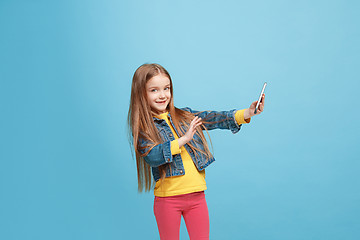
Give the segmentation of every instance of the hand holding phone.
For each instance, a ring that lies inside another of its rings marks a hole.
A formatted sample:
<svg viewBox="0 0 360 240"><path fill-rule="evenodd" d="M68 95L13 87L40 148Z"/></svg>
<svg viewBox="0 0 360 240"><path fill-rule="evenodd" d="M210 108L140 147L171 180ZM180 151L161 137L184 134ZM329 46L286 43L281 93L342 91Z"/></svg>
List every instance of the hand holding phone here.
<svg viewBox="0 0 360 240"><path fill-rule="evenodd" d="M266 81L264 84L258 100L255 108L254 114L256 114L259 107L261 100L262 102L262 97L264 93L267 83Z"/></svg>

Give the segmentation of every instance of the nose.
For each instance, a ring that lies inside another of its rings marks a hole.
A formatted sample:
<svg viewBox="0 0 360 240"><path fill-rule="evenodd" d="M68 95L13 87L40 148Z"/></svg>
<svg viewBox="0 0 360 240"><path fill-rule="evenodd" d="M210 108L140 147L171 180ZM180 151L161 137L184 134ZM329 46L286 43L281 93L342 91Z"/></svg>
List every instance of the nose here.
<svg viewBox="0 0 360 240"><path fill-rule="evenodd" d="M160 91L160 95L158 96L162 99L165 98L165 94L164 91Z"/></svg>

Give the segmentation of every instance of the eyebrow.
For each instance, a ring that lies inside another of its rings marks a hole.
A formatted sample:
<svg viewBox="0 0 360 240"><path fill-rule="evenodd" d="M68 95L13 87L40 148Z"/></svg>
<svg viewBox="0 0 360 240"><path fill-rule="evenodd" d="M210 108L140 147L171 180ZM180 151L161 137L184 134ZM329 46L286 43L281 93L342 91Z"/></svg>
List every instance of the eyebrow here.
<svg viewBox="0 0 360 240"><path fill-rule="evenodd" d="M148 89L156 88L160 88L157 86L149 86ZM168 84L163 87L170 87L170 84Z"/></svg>

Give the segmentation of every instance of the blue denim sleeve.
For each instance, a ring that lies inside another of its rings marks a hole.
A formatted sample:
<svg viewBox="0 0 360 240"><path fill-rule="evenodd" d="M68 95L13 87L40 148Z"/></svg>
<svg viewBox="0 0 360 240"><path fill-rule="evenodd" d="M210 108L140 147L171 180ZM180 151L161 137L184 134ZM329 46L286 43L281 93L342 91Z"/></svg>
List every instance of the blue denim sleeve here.
<svg viewBox="0 0 360 240"><path fill-rule="evenodd" d="M236 120L235 118L235 114L237 110L235 109L228 111L196 111L191 109L187 107L188 108L183 108L181 109L192 113L196 116L200 117L203 121L205 126L208 130L217 129L227 129L231 130L231 132L235 134L236 133L241 129L241 124L239 125Z"/></svg>
<svg viewBox="0 0 360 240"><path fill-rule="evenodd" d="M143 139L139 139L140 147L139 152L142 154L148 153L145 157L144 155L144 160L152 167L157 167L167 163L169 163L173 160L171 152L171 142L167 141L161 144L155 145L149 152L150 146L149 144L150 142Z"/></svg>

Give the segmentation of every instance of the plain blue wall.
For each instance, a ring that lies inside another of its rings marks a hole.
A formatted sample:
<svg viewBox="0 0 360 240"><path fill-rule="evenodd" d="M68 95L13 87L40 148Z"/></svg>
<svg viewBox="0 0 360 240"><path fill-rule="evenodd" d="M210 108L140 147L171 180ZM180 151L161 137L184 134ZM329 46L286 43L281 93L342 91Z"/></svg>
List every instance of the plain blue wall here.
<svg viewBox="0 0 360 240"><path fill-rule="evenodd" d="M211 222L211 239L292 240L314 239L355 240L360 238L359 116L358 105L360 41L359 18L360 5L358 1L331 0L324 1L148 1L20 1L0 0L0 97L1 103L0 146L0 239L8 240L119 239L159 239L152 209L153 193L137 194L136 168L127 139L126 121L132 76L137 67L146 62L157 62L167 68L173 78L175 103L178 107L188 106L200 110L224 110L247 108L257 97L264 81L268 82L266 93L266 108L263 114L256 117L235 136L228 131L212 131L211 136L217 161L207 169L208 188L206 192ZM188 239L186 229L182 222L181 239Z"/></svg>

